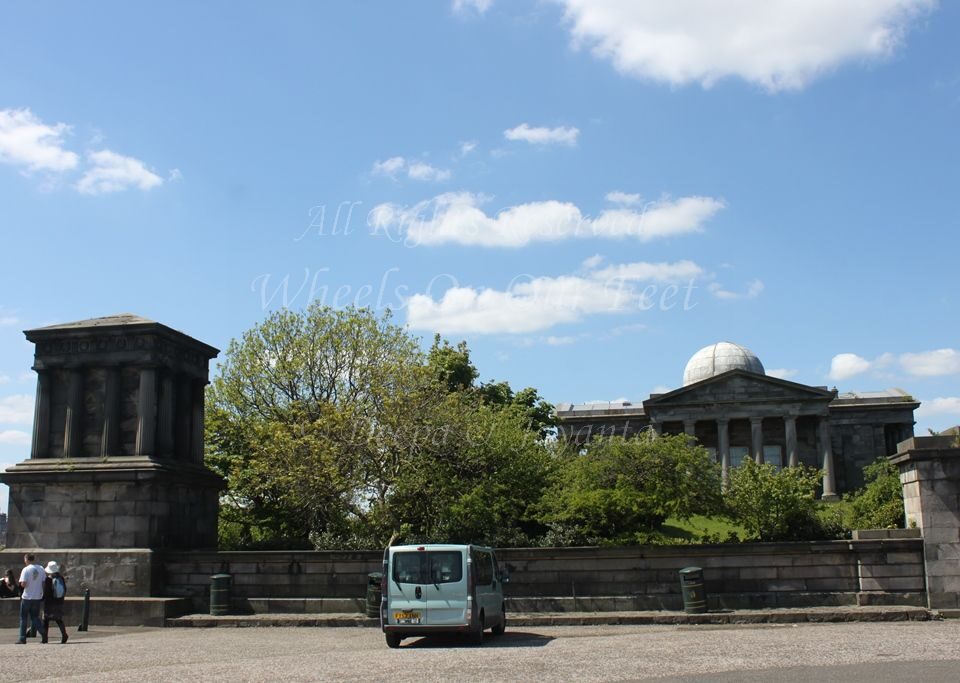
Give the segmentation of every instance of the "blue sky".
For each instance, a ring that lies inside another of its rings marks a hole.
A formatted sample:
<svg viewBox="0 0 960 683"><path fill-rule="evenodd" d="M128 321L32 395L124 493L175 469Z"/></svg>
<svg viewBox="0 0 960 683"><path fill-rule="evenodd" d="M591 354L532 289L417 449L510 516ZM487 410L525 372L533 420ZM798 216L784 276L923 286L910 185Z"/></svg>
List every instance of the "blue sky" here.
<svg viewBox="0 0 960 683"><path fill-rule="evenodd" d="M311 299L392 308L398 320L429 341L435 331L468 341L482 378L535 386L552 402L645 398L652 390L679 386L687 358L708 343L728 339L753 349L772 373L805 383L855 391L900 386L922 400L918 430L960 423L957 219L960 95L960 4L915 0L857 2L760 0L724 6L702 0L663 3L598 0L268 3L4 3L0 18L0 463L5 466L28 457L34 380L23 328L129 311L166 323L220 348L278 306L304 307Z"/></svg>

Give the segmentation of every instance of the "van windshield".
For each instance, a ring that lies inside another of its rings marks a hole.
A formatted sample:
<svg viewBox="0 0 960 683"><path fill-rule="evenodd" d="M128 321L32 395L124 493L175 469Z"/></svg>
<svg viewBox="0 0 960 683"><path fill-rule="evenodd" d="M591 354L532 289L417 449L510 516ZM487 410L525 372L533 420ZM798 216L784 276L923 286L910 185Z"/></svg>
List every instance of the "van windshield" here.
<svg viewBox="0 0 960 683"><path fill-rule="evenodd" d="M393 580L399 583L416 584L428 584L455 583L462 580L463 564L463 556L461 551L420 551L398 552L393 555L393 567L392 576Z"/></svg>

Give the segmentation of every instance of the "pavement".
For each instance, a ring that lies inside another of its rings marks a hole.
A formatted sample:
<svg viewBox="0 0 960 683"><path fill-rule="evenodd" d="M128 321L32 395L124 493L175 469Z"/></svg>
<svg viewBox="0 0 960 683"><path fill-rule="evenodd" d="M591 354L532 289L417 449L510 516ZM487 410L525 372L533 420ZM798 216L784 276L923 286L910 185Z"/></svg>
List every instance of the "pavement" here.
<svg viewBox="0 0 960 683"><path fill-rule="evenodd" d="M566 612L508 613L508 627L631 625L698 625L819 623L909 621L925 621L942 618L941 613L918 607L891 606L887 607L851 607L821 607L754 610L726 610L697 614L663 611L633 612ZM313 614L293 613L285 614L224 615L194 614L165 620L168 627L379 627L379 619L356 614Z"/></svg>
<svg viewBox="0 0 960 683"><path fill-rule="evenodd" d="M510 626L503 636L487 638L479 648L455 637L406 639L399 649L388 649L378 628L214 628L208 629L91 627L85 634L71 630L68 644L14 646L16 634L13 629L0 629L0 656L8 664L0 669L0 681L33 680L130 682L159 681L247 682L261 680L416 683L445 683L456 681L539 683L574 681L581 683L652 681L703 683L710 681L805 681L857 683L889 683L907 680L956 681L960 665L960 620L897 621L891 622L764 624L549 626L524 628Z"/></svg>

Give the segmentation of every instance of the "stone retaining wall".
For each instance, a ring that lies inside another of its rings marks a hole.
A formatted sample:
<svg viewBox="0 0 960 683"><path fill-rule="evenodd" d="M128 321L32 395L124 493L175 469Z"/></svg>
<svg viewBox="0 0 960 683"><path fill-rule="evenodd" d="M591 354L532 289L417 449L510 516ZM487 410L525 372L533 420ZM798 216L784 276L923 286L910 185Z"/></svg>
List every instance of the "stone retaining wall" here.
<svg viewBox="0 0 960 683"><path fill-rule="evenodd" d="M925 599L923 548L920 539L880 539L807 543L775 543L599 548L552 548L508 549L497 552L500 560L511 572L505 594L517 604L553 604L544 598L556 598L557 610L583 609L586 604L607 604L597 598L618 597L617 609L681 609L682 605L677 570L690 565L702 567L711 608L749 608L852 604L924 605ZM221 571L233 575L232 594L238 607L250 607L251 598L355 598L365 595L368 572L381 570L382 551L340 552L183 552L165 554L163 561L165 596L191 598L200 610L208 601L210 576Z"/></svg>

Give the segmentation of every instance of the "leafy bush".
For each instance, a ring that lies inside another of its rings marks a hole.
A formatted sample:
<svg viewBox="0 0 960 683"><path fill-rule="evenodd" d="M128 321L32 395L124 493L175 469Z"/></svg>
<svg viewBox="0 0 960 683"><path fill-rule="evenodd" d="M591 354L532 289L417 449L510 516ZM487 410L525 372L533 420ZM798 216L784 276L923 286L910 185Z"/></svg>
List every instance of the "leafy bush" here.
<svg viewBox="0 0 960 683"><path fill-rule="evenodd" d="M891 528L903 528L905 519L902 491L898 468L885 458L881 458L863 469L866 485L856 492L846 497L849 502L850 518L847 523L850 529Z"/></svg>
<svg viewBox="0 0 960 683"><path fill-rule="evenodd" d="M741 523L757 541L793 541L810 540L830 537L830 532L824 528L817 514L816 490L820 479L820 471L803 466L786 468L778 471L770 464L757 464L751 460L746 460L742 465L731 470L730 485L727 494L727 502L735 519Z"/></svg>

